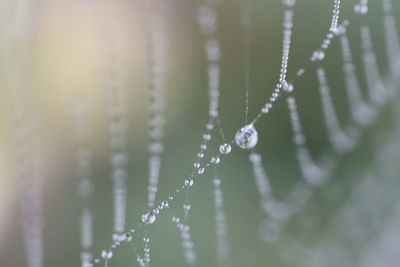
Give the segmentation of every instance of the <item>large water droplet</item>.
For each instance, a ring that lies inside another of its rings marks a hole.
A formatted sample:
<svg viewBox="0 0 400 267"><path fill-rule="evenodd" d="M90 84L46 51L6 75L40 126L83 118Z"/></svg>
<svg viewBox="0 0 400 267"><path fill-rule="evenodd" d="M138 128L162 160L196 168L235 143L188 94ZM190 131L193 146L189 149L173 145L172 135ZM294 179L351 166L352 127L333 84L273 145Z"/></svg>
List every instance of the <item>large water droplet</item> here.
<svg viewBox="0 0 400 267"><path fill-rule="evenodd" d="M156 219L156 215L151 212L149 212L142 215L142 222L146 224L152 224L154 223Z"/></svg>
<svg viewBox="0 0 400 267"><path fill-rule="evenodd" d="M258 134L256 130L252 124L250 124L243 127L238 131L237 132L235 136L235 143L241 148L246 149L250 149L256 146L256 145L258 141Z"/></svg>

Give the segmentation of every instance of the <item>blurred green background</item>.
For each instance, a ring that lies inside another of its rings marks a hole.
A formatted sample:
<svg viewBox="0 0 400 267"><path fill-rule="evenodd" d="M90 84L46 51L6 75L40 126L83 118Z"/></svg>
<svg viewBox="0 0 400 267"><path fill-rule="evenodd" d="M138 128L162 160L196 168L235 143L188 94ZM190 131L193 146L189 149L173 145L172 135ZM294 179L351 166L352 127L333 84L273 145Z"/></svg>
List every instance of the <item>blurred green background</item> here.
<svg viewBox="0 0 400 267"><path fill-rule="evenodd" d="M73 144L70 113L72 99L80 90L89 93L92 104L92 140L95 192L91 203L95 211L94 251L97 255L112 242L112 184L108 162L109 144L106 128L107 115L103 74L104 62L104 32L111 25L119 39L123 80L128 95L130 174L128 185L128 226L136 224L146 208L148 167L147 136L148 71L145 32L146 16L155 11L144 7L141 1L73 1L61 0L21 1L1 0L0 5L1 51L0 128L0 266L26 266L19 202L20 186L15 174L18 164L12 158L14 129L11 112L16 102L12 99L13 79L22 79L33 91L32 99L40 125L38 137L43 144L44 168L43 197L45 266L76 266L80 265L79 224L78 217L82 203L76 196L77 183L72 165ZM315 194L302 213L295 216L283 229L281 238L276 243L265 243L258 229L260 224L267 216L261 209L247 152L234 147L232 153L224 158L217 170L221 177L234 266L364 266L386 232L397 241L390 231L390 224L399 209L398 186L399 139L395 127L399 117L394 108L399 102L395 97L389 104L384 106L376 123L364 130L360 144L355 150L341 158L332 180ZM196 24L196 9L202 1L164 0L162 12L169 40L166 123L158 199L163 201L190 174L208 117L206 63L203 53L203 38ZM218 35L222 49L221 68L220 121L226 137L229 141L245 122L244 32L241 23L241 0L226 0L218 6ZM249 98L249 119L255 116L271 94L279 75L283 7L279 0L247 0L253 21L251 27L251 76ZM302 178L295 157L285 100L280 99L269 115L258 121L257 128L260 136L256 151L263 155L263 162L277 197L283 199L295 182ZM291 78L320 44L329 28L333 1L308 0L298 2L294 9L294 28L288 74ZM192 209L190 215L191 234L198 257L198 266L215 266L216 255L212 175L208 173L198 179L190 192ZM370 27L382 76L388 72L381 1L370 1L369 12L366 16L355 15L352 10L356 1L343 1L340 17L351 21L348 33L363 91L366 96L365 79L362 68L359 26L366 24ZM299 110L310 149L316 158L329 148L316 82L314 68L310 67L305 76L296 82L294 94L298 100ZM179 231L170 221L173 214L182 212L183 196L179 196L171 204L171 209L158 217L156 223L150 227L152 266L185 266ZM345 126L350 120L341 65L340 43L335 39L323 64L327 71L333 98L340 120ZM136 256L129 245L122 245L115 253L109 266L136 266ZM25 33L18 33L15 27L20 7L28 7L23 16L29 23ZM210 143L207 157L216 153L222 138L217 135ZM391 258L379 266L396 266L399 260L394 252ZM395 15L400 14L399 1L393 1ZM137 237L141 238L144 229L137 229Z"/></svg>

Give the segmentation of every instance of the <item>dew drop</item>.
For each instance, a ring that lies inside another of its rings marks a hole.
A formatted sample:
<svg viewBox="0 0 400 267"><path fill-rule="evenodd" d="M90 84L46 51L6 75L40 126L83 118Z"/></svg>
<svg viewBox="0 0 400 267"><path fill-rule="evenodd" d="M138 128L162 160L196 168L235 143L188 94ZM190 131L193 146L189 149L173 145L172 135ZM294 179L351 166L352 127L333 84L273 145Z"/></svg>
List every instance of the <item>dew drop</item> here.
<svg viewBox="0 0 400 267"><path fill-rule="evenodd" d="M365 4L358 4L354 6L354 12L360 14L367 14L368 12L368 6Z"/></svg>
<svg viewBox="0 0 400 267"><path fill-rule="evenodd" d="M311 58L311 61L322 61L325 57L325 52L321 49L315 51L314 52Z"/></svg>
<svg viewBox="0 0 400 267"><path fill-rule="evenodd" d="M169 205L168 201L162 201L161 205L163 209L164 208L168 208L169 206Z"/></svg>
<svg viewBox="0 0 400 267"><path fill-rule="evenodd" d="M149 243L150 241L151 240L147 237L144 237L143 240L144 243Z"/></svg>
<svg viewBox="0 0 400 267"><path fill-rule="evenodd" d="M152 224L154 223L156 219L156 215L151 212L149 212L144 214L143 213L141 220L142 218L142 222L146 224Z"/></svg>
<svg viewBox="0 0 400 267"><path fill-rule="evenodd" d="M293 85L293 84L286 82L285 81L283 88L284 91L288 93L292 92L294 88Z"/></svg>
<svg viewBox="0 0 400 267"><path fill-rule="evenodd" d="M219 164L220 162L220 158L217 156L213 157L212 157L210 161L211 163L215 164Z"/></svg>
<svg viewBox="0 0 400 267"><path fill-rule="evenodd" d="M204 174L205 170L205 168L202 168L198 169L198 174Z"/></svg>
<svg viewBox="0 0 400 267"><path fill-rule="evenodd" d="M190 179L186 179L184 183L185 185L185 186L189 187L193 186L194 181L192 180L194 179L188 178Z"/></svg>
<svg viewBox="0 0 400 267"><path fill-rule="evenodd" d="M222 154L229 154L231 151L231 145L227 143L220 145L219 150Z"/></svg>
<svg viewBox="0 0 400 267"><path fill-rule="evenodd" d="M189 211L191 207L189 204L184 204L183 207L184 211Z"/></svg>
<svg viewBox="0 0 400 267"><path fill-rule="evenodd" d="M110 250L104 249L101 253L101 257L105 259L111 259L113 255L113 252Z"/></svg>
<svg viewBox="0 0 400 267"><path fill-rule="evenodd" d="M250 124L243 127L239 130L237 132L235 135L235 143L241 148L246 149L250 149L255 147L258 141L258 134L256 130L252 124Z"/></svg>

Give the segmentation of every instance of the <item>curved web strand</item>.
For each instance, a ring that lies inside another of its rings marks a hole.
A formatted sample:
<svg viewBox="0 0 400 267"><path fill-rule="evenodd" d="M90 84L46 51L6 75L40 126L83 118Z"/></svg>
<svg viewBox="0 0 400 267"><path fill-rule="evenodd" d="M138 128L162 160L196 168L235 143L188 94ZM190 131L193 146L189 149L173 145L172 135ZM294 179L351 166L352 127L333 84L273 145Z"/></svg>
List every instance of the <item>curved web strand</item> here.
<svg viewBox="0 0 400 267"><path fill-rule="evenodd" d="M363 100L359 83L355 70L355 67L348 38L344 33L341 37L341 43L343 66L343 71L345 79L345 83L347 96L351 114L354 121L358 124L362 126L368 125L373 119L375 115L374 109Z"/></svg>
<svg viewBox="0 0 400 267"><path fill-rule="evenodd" d="M106 105L108 116L107 127L109 143L109 162L111 169L111 177L113 185L113 233L112 238L114 242L110 250L102 250L102 257L104 260L104 264L106 267L113 254L112 249L115 249L117 245L125 239L126 216L127 206L127 197L128 193L127 186L127 181L129 177L128 169L129 157L127 149L128 135L127 100L125 89L121 75L121 58L120 54L118 34L114 30L116 29L109 25L105 41L105 83Z"/></svg>
<svg viewBox="0 0 400 267"><path fill-rule="evenodd" d="M217 266L224 267L232 266L232 261L231 248L228 236L228 230L229 232L226 216L224 209L224 203L223 192L221 188L221 184L222 182L215 170L213 182L214 186L214 197L215 217L214 215L215 220L216 230L215 229L216 237L216 246L217 262Z"/></svg>
<svg viewBox="0 0 400 267"><path fill-rule="evenodd" d="M291 85L286 81L290 49L291 45L291 41L293 24L293 11L289 8L284 11L283 18L283 31L282 48L281 69L280 67L279 81L276 86L271 96L267 102L261 110L261 112L253 121L252 124L256 122L261 116L261 113L265 114L269 112L272 107L274 102L277 100L280 95L282 88L287 91L291 91L292 89Z"/></svg>
<svg viewBox="0 0 400 267"><path fill-rule="evenodd" d="M372 103L380 105L385 101L387 97L387 93L380 74L376 59L376 56L374 51L374 47L372 42L370 30L368 26L365 25L360 27L361 39L361 44L363 52L362 57L364 67L364 71L366 79L368 91L369 99Z"/></svg>
<svg viewBox="0 0 400 267"><path fill-rule="evenodd" d="M317 75L317 79L319 84L319 90L321 101L324 118L325 125L327 129L328 135L328 139L332 146L337 152L342 153L350 150L355 146L357 136L354 130L350 133L343 131L340 126L330 92L330 88L328 85L325 71L322 67L318 67L316 71Z"/></svg>
<svg viewBox="0 0 400 267"><path fill-rule="evenodd" d="M44 263L43 228L44 224L43 222L42 199L41 200L43 175L41 169L42 169L41 156L39 145L37 138L37 126L34 121L32 110L26 98L17 100L16 109L16 120L18 123L16 130L16 153L15 158L19 165L17 176L21 184L21 197L20 202L23 221L22 224L26 253L25 255L28 267L42 267ZM27 92L21 92L19 98L23 98L27 97ZM20 106L22 103L24 106Z"/></svg>
<svg viewBox="0 0 400 267"><path fill-rule="evenodd" d="M163 150L163 145L162 140L164 133L165 117L164 112L166 105L165 93L166 87L165 75L166 71L166 60L168 42L164 27L165 23L159 14L156 13L149 18L147 35L148 33L149 61L149 107L148 128L149 142L148 146L149 158L148 195L148 212L142 216L142 221L145 225L154 223L160 208L164 208L164 205L153 209L158 189L159 178L160 174L161 160L160 156ZM144 242L144 252L143 260L147 265L151 261L150 256L150 251L149 242ZM149 240L148 229L145 229L145 240ZM139 263L143 262L139 259Z"/></svg>
<svg viewBox="0 0 400 267"><path fill-rule="evenodd" d="M400 53L400 45L398 33L396 24L396 20L393 14L391 0L383 0L384 20L384 31L385 33L387 57L389 62L389 67L392 73L396 73L396 64L395 60L396 60Z"/></svg>
<svg viewBox="0 0 400 267"><path fill-rule="evenodd" d="M208 121L206 125L206 130L202 136L202 143L200 146L200 150L197 156L192 173L186 180L182 189L186 189L186 197L183 206L184 215L182 219L177 218L179 222L173 220L181 231L182 242L184 250L184 256L187 264L192 265L196 264L197 259L192 239L190 241L189 212L191 208L189 197L190 188L194 182L193 178L195 174L201 175L205 174L205 170L211 163L206 164L201 162L205 155L208 143L212 137L212 132L215 126L219 127L222 137L224 137L218 116L219 102L220 67L219 63L221 55L220 43L216 35L218 25L217 24L218 17L215 7L220 1L208 1L208 3L202 5L198 8L197 21L198 26L205 38L203 47L205 56L207 63L208 97L209 104L208 117ZM180 189L175 192L179 193Z"/></svg>
<svg viewBox="0 0 400 267"><path fill-rule="evenodd" d="M266 214L268 216L260 226L260 231L261 235L265 240L270 242L276 240L284 223L303 208L307 202L311 197L312 191L312 187L301 181L295 184L291 189L287 197L281 201L274 197L272 188L270 182L270 180L262 164L262 157L259 153L253 152L249 155L249 159L252 165L255 180L260 199L260 205Z"/></svg>
<svg viewBox="0 0 400 267"><path fill-rule="evenodd" d="M30 83L32 80L32 70L26 59L31 59L29 53L30 51L27 45L29 38L35 37L37 29L37 18L35 17L37 5L32 0L23 0L15 3L15 11L11 25L11 33L8 40L3 40L6 46L6 50L9 54L1 55L6 57L10 56L12 70L10 79L14 86L10 90L10 94L13 98L12 113L12 120L15 124L14 147L15 154L12 157L18 165L15 175L20 185L19 203L22 221L23 240L25 251L24 256L27 267L44 267L44 243L43 232L44 226L42 193L44 179L43 174L42 149L39 137L39 131L37 107L32 102L35 90Z"/></svg>
<svg viewBox="0 0 400 267"><path fill-rule="evenodd" d="M306 144L306 138L303 132L303 128L300 119L297 109L297 105L294 97L291 96L287 98L287 105L289 112L290 118L291 128L293 135L293 142L296 147L296 157L298 162L305 181L312 185L320 185L324 183L329 178L330 174L330 168L321 166L315 162L312 158L311 154Z"/></svg>
<svg viewBox="0 0 400 267"><path fill-rule="evenodd" d="M74 164L78 187L77 194L84 204L80 213L80 223L81 253L80 255L82 267L90 267L93 256L92 252L93 242L93 213L92 209L88 203L93 194L93 183L91 179L92 169L92 157L89 142L91 134L90 127L90 104L87 96L83 96L79 95L78 99L76 99L74 107L75 114L73 114L73 128L76 142L75 149Z"/></svg>

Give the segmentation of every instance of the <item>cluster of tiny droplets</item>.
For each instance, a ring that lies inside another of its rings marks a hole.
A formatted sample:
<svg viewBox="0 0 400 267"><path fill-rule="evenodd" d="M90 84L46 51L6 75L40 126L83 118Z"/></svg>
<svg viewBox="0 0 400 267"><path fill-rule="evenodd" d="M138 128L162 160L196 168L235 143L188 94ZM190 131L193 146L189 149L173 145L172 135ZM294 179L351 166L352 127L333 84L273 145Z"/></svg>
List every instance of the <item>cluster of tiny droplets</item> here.
<svg viewBox="0 0 400 267"><path fill-rule="evenodd" d="M181 224L181 219L178 217L172 217L172 222L176 224L176 225L180 231L181 232L182 244L184 251L184 257L186 261L187 264L191 266L195 266L196 262L196 253L194 249L194 245L192 241L191 240L190 229L189 225L182 223Z"/></svg>
<svg viewBox="0 0 400 267"><path fill-rule="evenodd" d="M316 71L319 91L321 100L321 104L323 112L325 125L327 129L328 139L331 145L337 152L341 153L347 150L351 149L354 142L341 128L336 112L330 92L330 88L327 81L326 73L323 67L319 66Z"/></svg>
<svg viewBox="0 0 400 267"><path fill-rule="evenodd" d="M338 28L338 24L340 9L341 0L334 0L334 4L332 17L330 29L331 32L336 32Z"/></svg>
<svg viewBox="0 0 400 267"><path fill-rule="evenodd" d="M378 67L375 53L373 44L372 42L370 30L368 26L365 25L361 27L360 31L361 35L361 44L363 51L363 57L362 55L365 76L367 81L367 85L370 102L371 101L376 104L382 104L387 96L387 92L382 80Z"/></svg>
<svg viewBox="0 0 400 267"><path fill-rule="evenodd" d="M385 31L387 58L391 72L392 73L397 73L396 65L396 61L400 53L400 42L396 24L396 20L393 14L391 0L383 0L383 8L385 15L384 17Z"/></svg>
<svg viewBox="0 0 400 267"><path fill-rule="evenodd" d="M290 91L291 85L288 84L286 80L287 69L288 67L289 54L291 45L291 41L293 24L293 10L286 10L284 13L283 30L283 34L282 55L280 72L279 81L274 90L269 100L261 110L261 112L265 114L268 113L279 96L281 88L285 88L285 90Z"/></svg>
<svg viewBox="0 0 400 267"><path fill-rule="evenodd" d="M359 1L354 7L354 12L358 14L364 15L368 13L368 0L359 0Z"/></svg>
<svg viewBox="0 0 400 267"><path fill-rule="evenodd" d="M216 235L216 240L217 258L218 266L232 266L231 258L231 249L228 237L228 226L226 220L226 216L224 210L224 202L223 193L221 189L221 180L216 173L213 180L214 188L214 199L215 213Z"/></svg>
<svg viewBox="0 0 400 267"><path fill-rule="evenodd" d="M299 163L300 168L305 179L307 183L314 184L320 184L324 177L323 173L327 173L326 170L322 170L313 160L311 156L310 152L306 146L306 138L303 132L303 130L297 109L296 101L294 97L287 97L287 106L289 111L292 133L293 131L293 142L296 147L296 157Z"/></svg>
<svg viewBox="0 0 400 267"><path fill-rule="evenodd" d="M368 124L371 120L372 116L370 107L366 104L362 97L360 85L356 73L355 64L354 64L349 42L347 37L344 33L341 37L341 44L343 63L343 70L345 78L346 91L350 109L351 114L354 121L360 125L364 125Z"/></svg>
<svg viewBox="0 0 400 267"><path fill-rule="evenodd" d="M93 193L93 184L91 180L91 152L89 149L90 131L89 114L89 104L87 98L83 97L80 97L80 101L76 101L75 109L76 113L73 117L73 127L75 134L76 145L75 166L77 181L78 185L77 194L86 204L88 199L89 200ZM80 227L81 247L82 251L80 256L81 260L81 267L87 267L92 266L91 262L93 258L91 250L93 245L93 218L92 209L88 206L82 208L80 216Z"/></svg>

